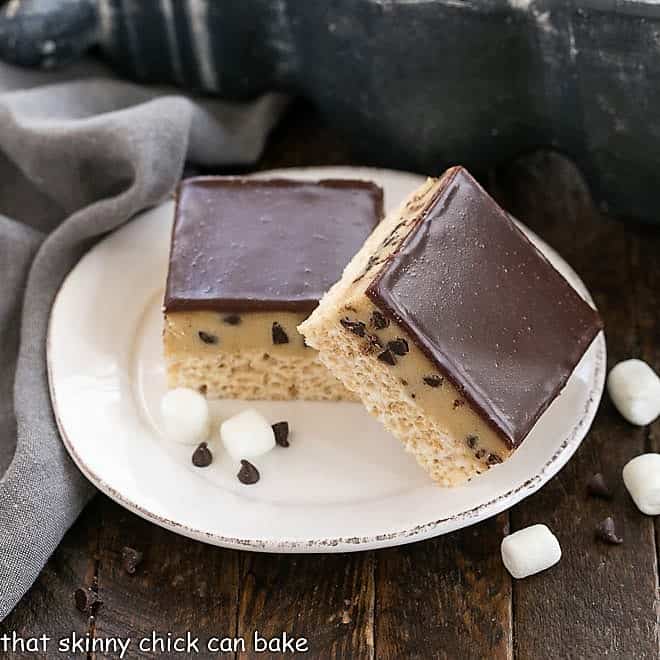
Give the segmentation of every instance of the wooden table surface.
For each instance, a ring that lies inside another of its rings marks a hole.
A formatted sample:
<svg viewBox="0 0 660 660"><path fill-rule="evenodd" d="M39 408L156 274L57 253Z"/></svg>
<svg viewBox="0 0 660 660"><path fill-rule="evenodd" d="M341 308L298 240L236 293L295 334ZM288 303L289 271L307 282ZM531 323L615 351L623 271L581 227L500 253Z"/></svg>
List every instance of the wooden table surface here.
<svg viewBox="0 0 660 660"><path fill-rule="evenodd" d="M569 464L539 492L495 518L443 537L385 550L335 555L288 555L256 554L215 548L173 534L140 519L102 495L96 497L64 539L32 589L0 627L0 634L15 631L24 638L45 633L55 639L88 632L97 638L116 636L140 638L156 630L163 634L190 631L202 640L212 636L289 635L307 637L312 658L524 658L659 658L658 537L660 522L638 513L625 491L620 476L624 462L645 451L660 451L660 421L647 428L632 427L619 416L605 395L591 432ZM605 320L610 366L624 358L641 357L660 371L660 230L617 221L594 207L578 173L568 161L550 153L538 153L506 165L483 181L498 200L567 258L589 287ZM350 154L340 137L328 130L311 109L297 105L273 135L258 168L337 164L369 164ZM560 564L544 573L514 582L501 564L499 545L504 534L537 522L547 523L559 538L564 553ZM103 604L93 621L74 607L73 591L96 581ZM595 540L594 530L600 519L612 514L625 543L614 547ZM612 502L587 497L584 484L594 472L602 472L615 490ZM121 548L128 545L144 552L144 562L132 577L122 569ZM152 657L132 647L129 657Z"/></svg>

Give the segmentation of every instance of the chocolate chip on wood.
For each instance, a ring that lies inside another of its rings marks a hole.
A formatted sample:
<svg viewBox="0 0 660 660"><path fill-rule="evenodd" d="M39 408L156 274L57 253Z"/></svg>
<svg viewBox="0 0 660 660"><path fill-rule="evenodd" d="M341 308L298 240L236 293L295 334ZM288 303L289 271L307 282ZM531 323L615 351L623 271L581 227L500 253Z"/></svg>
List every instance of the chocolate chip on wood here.
<svg viewBox="0 0 660 660"><path fill-rule="evenodd" d="M615 545L621 544L624 540L616 533L616 526L614 520L611 516L609 516L599 523L596 530L596 534L599 539L607 543Z"/></svg>
<svg viewBox="0 0 660 660"><path fill-rule="evenodd" d="M122 547L122 565L126 573L130 575L134 574L141 563L143 559L143 553L129 546Z"/></svg>
<svg viewBox="0 0 660 660"><path fill-rule="evenodd" d="M612 492L606 482L602 473L594 473L587 483L587 491L590 495L604 499L612 499Z"/></svg>

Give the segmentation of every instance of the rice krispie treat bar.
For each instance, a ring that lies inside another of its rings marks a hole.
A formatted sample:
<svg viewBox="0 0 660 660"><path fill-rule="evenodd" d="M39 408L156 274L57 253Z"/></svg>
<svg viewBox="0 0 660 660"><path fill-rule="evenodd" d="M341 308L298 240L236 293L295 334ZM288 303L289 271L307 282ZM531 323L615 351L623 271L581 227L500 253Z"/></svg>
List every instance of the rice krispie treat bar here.
<svg viewBox="0 0 660 660"><path fill-rule="evenodd" d="M525 438L540 416L557 396L588 346L602 327L597 312L583 300L468 173L465 169L455 166L438 179L430 179L377 227L314 312L299 328L308 343L320 351L321 360L412 453L436 481L444 485L456 485L506 460Z"/></svg>
<svg viewBox="0 0 660 660"><path fill-rule="evenodd" d="M296 328L308 315L382 217L382 190L372 183L344 180L309 182L282 180L255 180L221 177L200 177L182 182L178 191L164 309L164 347L169 386L199 389L211 398L349 400L354 397L321 365L316 351L306 346Z"/></svg>

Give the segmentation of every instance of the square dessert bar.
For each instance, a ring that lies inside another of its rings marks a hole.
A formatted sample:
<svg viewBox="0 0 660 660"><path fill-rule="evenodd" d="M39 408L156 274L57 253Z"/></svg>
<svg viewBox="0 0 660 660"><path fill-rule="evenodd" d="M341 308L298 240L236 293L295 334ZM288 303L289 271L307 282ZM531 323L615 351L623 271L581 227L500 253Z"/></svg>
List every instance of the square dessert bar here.
<svg viewBox="0 0 660 660"><path fill-rule="evenodd" d="M458 166L424 184L378 226L347 267L341 280L329 291L313 314L299 328L309 344L320 351L321 360L412 453L435 480L444 485L458 484L509 458L560 391L602 325L597 312L585 302L467 172Z"/></svg>
<svg viewBox="0 0 660 660"><path fill-rule="evenodd" d="M213 398L279 399L353 399L337 379L322 366L315 351L307 346L296 328L317 305L324 292L339 278L344 267L382 217L382 190L369 182L342 180L307 182L283 180L252 180L224 177L201 177L183 181L178 189L164 308L164 347L169 386L196 388Z"/></svg>

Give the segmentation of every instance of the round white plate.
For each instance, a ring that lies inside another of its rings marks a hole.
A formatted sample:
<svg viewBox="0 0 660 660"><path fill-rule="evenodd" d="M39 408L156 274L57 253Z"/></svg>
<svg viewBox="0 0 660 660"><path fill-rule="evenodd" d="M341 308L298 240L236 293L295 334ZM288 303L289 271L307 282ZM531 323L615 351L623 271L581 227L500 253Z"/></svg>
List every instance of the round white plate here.
<svg viewBox="0 0 660 660"><path fill-rule="evenodd" d="M94 247L69 274L57 297L50 320L48 362L52 401L63 441L78 467L99 489L130 510L175 532L216 545L263 551L294 552L337 552L383 547L439 535L490 517L533 493L566 463L590 427L603 390L606 354L602 332L585 355L559 398L553 403L512 458L464 486L445 490L435 485L393 438L356 403L218 401L211 405L216 423L248 405L258 408L270 421L288 420L292 430L290 449L277 449L255 461L263 477L257 485L243 486L236 478L237 467L218 447L213 465L203 470L191 465L192 448L167 442L160 429L159 401L166 388L161 343L161 304L166 273L173 204L169 202L142 214ZM353 168L309 168L259 174L313 179L334 177L370 179L384 187L387 208L392 208L423 180L415 175L384 170ZM585 298L591 299L581 280L553 250L528 231L535 243Z"/></svg>

